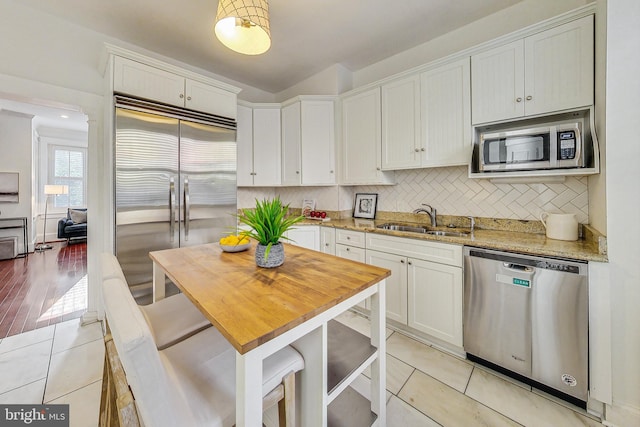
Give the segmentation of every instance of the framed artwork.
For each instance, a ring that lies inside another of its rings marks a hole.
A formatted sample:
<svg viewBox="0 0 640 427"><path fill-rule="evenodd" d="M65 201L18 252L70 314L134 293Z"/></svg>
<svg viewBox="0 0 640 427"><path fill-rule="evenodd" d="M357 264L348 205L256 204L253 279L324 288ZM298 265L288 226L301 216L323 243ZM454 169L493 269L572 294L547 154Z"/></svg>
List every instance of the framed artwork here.
<svg viewBox="0 0 640 427"><path fill-rule="evenodd" d="M355 198L353 216L355 218L359 218L374 219L376 214L377 202L378 193L356 193Z"/></svg>
<svg viewBox="0 0 640 427"><path fill-rule="evenodd" d="M19 203L19 173L9 172L0 172L0 202L9 203Z"/></svg>

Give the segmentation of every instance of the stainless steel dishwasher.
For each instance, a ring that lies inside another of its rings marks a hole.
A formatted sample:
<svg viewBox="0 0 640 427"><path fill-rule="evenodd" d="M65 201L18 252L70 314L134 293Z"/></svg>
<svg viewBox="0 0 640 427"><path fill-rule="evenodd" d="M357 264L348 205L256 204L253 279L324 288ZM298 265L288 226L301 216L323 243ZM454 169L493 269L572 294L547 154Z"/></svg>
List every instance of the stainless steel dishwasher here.
<svg viewBox="0 0 640 427"><path fill-rule="evenodd" d="M464 247L464 348L469 359L487 365L535 386L584 408L588 397L588 280L586 263L515 254L483 249Z"/></svg>

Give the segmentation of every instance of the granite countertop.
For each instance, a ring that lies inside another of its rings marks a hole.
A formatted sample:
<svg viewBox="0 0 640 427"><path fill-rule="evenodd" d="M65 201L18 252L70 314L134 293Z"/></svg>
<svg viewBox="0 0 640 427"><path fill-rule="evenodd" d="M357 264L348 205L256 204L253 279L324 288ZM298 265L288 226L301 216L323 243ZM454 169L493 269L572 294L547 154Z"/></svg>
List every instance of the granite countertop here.
<svg viewBox="0 0 640 427"><path fill-rule="evenodd" d="M440 236L411 232L392 231L375 228L379 225L390 222L412 225L429 225L423 222L419 223L402 220L392 220L388 218L372 220L364 220L349 218L322 222L314 220L305 220L300 224L317 225L364 232L371 232L401 237L442 242L535 255L563 258L586 261L609 262L600 235L588 226L582 226L582 238L576 241L565 241L550 239L536 226L535 222L531 225L523 221L515 221L510 225L508 220L502 226L509 229L488 229L476 228L473 234L466 237ZM432 229L469 233L468 224L467 227L459 226L452 228L440 226ZM455 223L446 221L442 223Z"/></svg>

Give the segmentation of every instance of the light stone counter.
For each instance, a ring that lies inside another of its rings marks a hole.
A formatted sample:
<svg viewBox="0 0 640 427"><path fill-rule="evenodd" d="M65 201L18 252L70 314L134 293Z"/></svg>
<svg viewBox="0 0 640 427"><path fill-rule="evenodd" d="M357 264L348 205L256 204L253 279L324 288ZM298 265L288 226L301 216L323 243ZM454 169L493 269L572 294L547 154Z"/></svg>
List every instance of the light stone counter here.
<svg viewBox="0 0 640 427"><path fill-rule="evenodd" d="M300 224L317 225L410 238L435 241L535 255L563 258L586 261L608 262L606 251L606 239L588 226L582 225L582 238L576 241L565 241L550 239L545 236L543 226L537 221L504 220L481 218L477 218L475 232L467 237L440 236L410 232L393 231L376 228L378 225L390 222L414 225L429 226L424 215L417 216L413 214L396 214L382 213L376 221L350 218L322 222L314 220L306 220ZM438 216L438 224L453 224L455 228L440 226L433 229L469 233L469 220L465 217L454 217Z"/></svg>

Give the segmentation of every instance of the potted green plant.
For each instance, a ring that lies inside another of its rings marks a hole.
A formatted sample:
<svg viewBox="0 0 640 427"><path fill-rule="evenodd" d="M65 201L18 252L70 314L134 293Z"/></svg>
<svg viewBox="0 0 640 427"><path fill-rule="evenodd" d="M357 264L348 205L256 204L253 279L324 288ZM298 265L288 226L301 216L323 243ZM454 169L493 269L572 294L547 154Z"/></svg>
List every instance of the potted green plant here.
<svg viewBox="0 0 640 427"><path fill-rule="evenodd" d="M288 216L289 205L283 205L279 197L270 200L266 199L260 201L256 199L256 205L255 209L243 209L238 217L239 222L248 226L252 229L243 233L255 239L258 243L255 252L256 264L261 267L273 268L281 265L284 261L284 248L280 240L283 239L290 240L283 234L294 225L305 218L302 216Z"/></svg>

